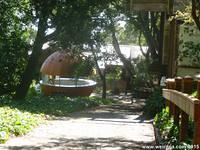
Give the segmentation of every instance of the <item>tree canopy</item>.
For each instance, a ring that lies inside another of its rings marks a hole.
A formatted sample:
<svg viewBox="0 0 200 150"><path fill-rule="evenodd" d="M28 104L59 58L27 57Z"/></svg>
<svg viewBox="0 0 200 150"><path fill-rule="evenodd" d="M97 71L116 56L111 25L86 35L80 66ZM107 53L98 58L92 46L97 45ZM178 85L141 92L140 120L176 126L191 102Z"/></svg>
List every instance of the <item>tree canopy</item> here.
<svg viewBox="0 0 200 150"><path fill-rule="evenodd" d="M60 49L79 54L83 51L99 52L99 47L109 41L112 43L118 55L124 64L130 75L134 76L134 70L130 61L127 60L122 54L119 45L121 43L137 43L140 45L148 45L149 49L146 53L141 49L142 52L146 58L150 58L160 64L161 60L162 39L163 21L164 16L163 13L155 12L129 12L124 6L124 1L122 0L69 0L49 0L45 1L35 0L14 0L12 1L1 1L0 4L0 27L0 57L1 79L0 83L1 87L0 94L8 93L9 94L14 93L17 98L24 98L32 81L35 77L38 70L38 62L39 58L45 50L42 50L43 45L48 42L54 49ZM120 27L118 23L120 21L126 22L124 28ZM194 14L198 14L199 11L196 9Z"/></svg>

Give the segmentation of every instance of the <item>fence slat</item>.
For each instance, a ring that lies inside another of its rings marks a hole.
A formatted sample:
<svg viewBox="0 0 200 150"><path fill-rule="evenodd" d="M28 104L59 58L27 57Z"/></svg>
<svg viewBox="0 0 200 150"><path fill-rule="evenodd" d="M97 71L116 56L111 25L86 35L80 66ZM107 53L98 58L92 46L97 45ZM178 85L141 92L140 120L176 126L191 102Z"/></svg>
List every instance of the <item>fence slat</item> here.
<svg viewBox="0 0 200 150"><path fill-rule="evenodd" d="M181 109L181 117L180 132L179 137L180 135L180 142L185 141L187 137L188 133L186 132L188 132L189 116L190 111L187 110L189 110L188 107L189 103L191 102L186 99L183 99L183 109ZM192 77L188 76L187 76L183 78L182 83L182 91L185 93L190 94L192 91L192 87L193 81Z"/></svg>
<svg viewBox="0 0 200 150"><path fill-rule="evenodd" d="M200 145L200 104L195 104L194 109L194 133L193 140L193 144L198 145L196 144ZM200 98L200 80L198 80L197 83L197 96L199 100Z"/></svg>
<svg viewBox="0 0 200 150"><path fill-rule="evenodd" d="M182 110L186 112L188 115L192 117L193 120L194 118L194 106L195 104L199 104L200 102L197 98L191 97L187 94L185 94L181 92L175 91L177 90L163 89L163 96L164 98L170 100L168 101L172 102ZM185 106L191 107L186 109L187 108Z"/></svg>
<svg viewBox="0 0 200 150"><path fill-rule="evenodd" d="M179 126L180 114L180 110L178 106L181 101L177 99L175 99L175 105L176 103L174 110L174 123L178 126ZM182 87L182 80L184 80L180 77L176 77L175 80L175 90L180 91L181 91Z"/></svg>

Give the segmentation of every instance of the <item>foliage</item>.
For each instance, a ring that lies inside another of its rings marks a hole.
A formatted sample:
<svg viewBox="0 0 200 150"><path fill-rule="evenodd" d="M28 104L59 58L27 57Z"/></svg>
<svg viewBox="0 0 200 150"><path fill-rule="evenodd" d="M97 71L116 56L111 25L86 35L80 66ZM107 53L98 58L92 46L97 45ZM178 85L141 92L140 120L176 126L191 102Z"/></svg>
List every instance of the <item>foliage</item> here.
<svg viewBox="0 0 200 150"><path fill-rule="evenodd" d="M157 113L161 112L164 107L165 103L164 105L164 101L162 95L162 88L158 87L157 89L156 87L150 97L146 100L146 103L144 108L144 112L151 117L154 117Z"/></svg>
<svg viewBox="0 0 200 150"><path fill-rule="evenodd" d="M198 51L200 48L200 43L195 44L194 42L190 41L189 42L185 42L183 46L185 48L183 52L182 50L182 53L183 57L186 57L194 55L197 57L193 57L190 59L192 59L191 61L196 63L199 64L200 64L200 51Z"/></svg>
<svg viewBox="0 0 200 150"><path fill-rule="evenodd" d="M125 23L124 27L120 27L120 25L117 29L117 32L120 45L121 44L125 44L129 45L130 44L139 45L141 44L142 46L146 46L146 44L147 44L143 35L141 35L141 39L139 39L140 35L140 31L131 23L126 21L123 22Z"/></svg>
<svg viewBox="0 0 200 150"><path fill-rule="evenodd" d="M35 80L33 80L31 85L30 86L27 94L27 98L31 98L40 94L37 90L36 87L37 89L37 85Z"/></svg>
<svg viewBox="0 0 200 150"><path fill-rule="evenodd" d="M118 85L117 86L117 82L121 80L122 72L122 66L109 65L105 68L106 74L106 81L108 86L109 84L111 89L108 89L114 94L118 94L120 93L120 89Z"/></svg>
<svg viewBox="0 0 200 150"><path fill-rule="evenodd" d="M96 97L75 97L73 98L61 96L48 96L36 95L38 96L30 97L26 97L28 98L24 101L11 101L11 100L7 102L6 99L0 101L1 105L6 106L8 106L14 108L18 108L19 110L28 111L32 113L43 114L57 116L62 116L67 115L67 114L72 112L81 110L87 108L97 106L104 103L105 101L105 104L111 103L114 101L107 99L103 99Z"/></svg>
<svg viewBox="0 0 200 150"><path fill-rule="evenodd" d="M153 77L149 71L149 62L145 59L141 57L137 57L139 58L134 59L135 67L135 78L133 79L134 85L134 86L139 87L149 87L153 85L151 84L153 79Z"/></svg>
<svg viewBox="0 0 200 150"><path fill-rule="evenodd" d="M122 77L121 76L122 71L121 66L118 66L110 65L106 67L105 70L107 74L106 80L107 79L109 81L118 80Z"/></svg>
<svg viewBox="0 0 200 150"><path fill-rule="evenodd" d="M194 131L194 123L190 118L189 121L188 128L187 133L188 131L188 136L186 140L186 141L180 143L179 140L179 131L178 127L174 124L174 122L173 118L170 117L169 112L169 107L167 107L163 109L162 112L161 112L156 115L154 119L154 123L155 127L159 129L159 133L161 134L161 139L160 144L167 145L180 145L187 146L188 144L192 144L193 135Z"/></svg>
<svg viewBox="0 0 200 150"><path fill-rule="evenodd" d="M173 124L173 119L170 117L169 112L169 108L167 107L163 109L162 112L158 113L155 117L154 120L154 124L157 129L158 127L160 134L161 132L161 137L162 139L161 144L166 145L175 145L179 144L178 141L179 134L178 129L178 127Z"/></svg>
<svg viewBox="0 0 200 150"><path fill-rule="evenodd" d="M98 43L97 45L101 45L104 38L99 38L105 30L101 27L105 27L110 22L104 16L105 12L109 7L115 3L118 3L122 0L92 0L82 1L78 0L70 1L63 1L65 0L57 1L52 0L44 1L31 0L26 3L29 3L33 14L32 18L32 23L37 26L38 29L36 38L35 38L31 55L22 77L22 79L16 91L16 97L20 98L24 98L28 90L30 84L34 77L37 68L36 63L41 53L42 45L46 42L50 42L48 44L71 52L80 54L84 51L88 51L88 45L94 45ZM47 33L48 29L52 29L53 32Z"/></svg>
<svg viewBox="0 0 200 150"><path fill-rule="evenodd" d="M56 35L55 40L58 41L58 45L64 48L65 49L69 49L75 53L80 52L84 50L86 45L91 44L91 42L96 42L95 40L100 36L102 35L102 31L106 31L102 28L108 23L103 16L104 16L104 11L109 8L109 7L113 2L120 1L118 0L104 0L100 1L96 0L91 0L83 1L75 0L73 1L62 1L56 5L53 10L55 12L53 16L52 15L51 23L55 30Z"/></svg>
<svg viewBox="0 0 200 150"><path fill-rule="evenodd" d="M193 17L192 16L192 7L191 3L188 5L186 5L185 9L181 11L182 10L178 10L175 15L176 16L171 17L171 19L176 18L174 19L181 20L182 22L180 33L180 37L179 56L180 65L189 66L199 67L200 65L200 58L199 60L200 55L199 51L200 47L199 38L200 33L199 30L196 25ZM200 12L198 9L197 12L198 17L200 17ZM198 5L197 2L196 4Z"/></svg>
<svg viewBox="0 0 200 150"><path fill-rule="evenodd" d="M192 6L191 2L188 6L187 4L185 8L182 12L181 10L177 10L175 16L174 16L170 19L176 18L177 20L181 20L185 23L183 24L187 24L194 25L195 22L192 16ZM200 15L199 9L198 11L197 9L197 13L198 17L197 15L198 18Z"/></svg>
<svg viewBox="0 0 200 150"><path fill-rule="evenodd" d="M190 144L192 144L192 140L194 135L194 121L190 118L189 117L188 131L188 136L185 142L185 143Z"/></svg>
<svg viewBox="0 0 200 150"><path fill-rule="evenodd" d="M70 113L75 111L79 111L87 108L94 107L100 105L108 105L113 103L113 101L109 99L103 99L96 97L82 97L72 98L60 96L56 96L46 97L40 95L36 95L38 96L29 97L24 101L16 101L11 99L10 97L6 96L1 97L0 102L0 143L4 143L9 137L13 135L17 136L26 134L28 132L36 126L44 121L46 117L48 119L54 116L65 116Z"/></svg>
<svg viewBox="0 0 200 150"><path fill-rule="evenodd" d="M27 53L26 44L17 37L15 36L17 35L12 35L15 37L8 37L8 39L4 39L3 44L0 45L0 78L1 76L0 85L1 87L0 94L6 94L4 93L10 94L15 91L15 89L17 85L20 81L20 77L23 72L26 65L27 55L26 56ZM10 38L13 38L13 40L10 40Z"/></svg>
<svg viewBox="0 0 200 150"><path fill-rule="evenodd" d="M127 21L128 22L127 24L133 29L132 32L135 31L136 34L138 38L138 44L141 45L147 45L148 47L148 48L147 52L143 52L144 56L147 58L151 58L153 62L154 61L158 61L158 59L162 59L159 56L160 50L159 46L161 45L159 44L161 39L160 36L161 34L160 25L162 22L162 13L158 12L151 12L147 11L141 12L133 11L135 12L129 11L131 12L127 11L127 14L126 14L128 18Z"/></svg>
<svg viewBox="0 0 200 150"><path fill-rule="evenodd" d="M90 59L92 58L87 57L89 58L81 59L78 63L74 64L72 68L73 68L73 75L77 78L81 76L88 76L92 74L92 70L94 66L94 62Z"/></svg>
<svg viewBox="0 0 200 150"><path fill-rule="evenodd" d="M192 26L185 25L182 27L183 29L180 35L180 50L179 60L183 63L187 63L185 62L188 58L188 64L186 65L196 66L200 66L200 53L199 48L200 50L200 45L198 35L200 35L200 32Z"/></svg>
<svg viewBox="0 0 200 150"><path fill-rule="evenodd" d="M6 142L7 139L8 141L9 136L15 135L16 136L23 135L30 131L31 130L40 123L42 123L44 118L42 117L45 117L41 114L36 114L26 111L22 111L16 108L13 108L9 106L2 106L2 99L0 102L1 107L0 108L0 143L2 143ZM10 100L5 99L3 100L8 102ZM11 103L11 100L10 101Z"/></svg>
<svg viewBox="0 0 200 150"><path fill-rule="evenodd" d="M0 21L0 27L1 25L0 32L0 79L1 77L0 84L1 88L0 91L0 95L5 94L11 94L14 92L17 85L20 81L20 77L23 72L27 62L29 46L28 41L29 35L30 37L29 32L27 24L29 23L29 5L26 4L26 1L22 0L18 1L15 0L11 1L0 1L0 14L1 12ZM27 12L26 16L22 15Z"/></svg>
<svg viewBox="0 0 200 150"><path fill-rule="evenodd" d="M118 58L116 52L112 49L106 49L108 48L104 45L103 49L102 49L98 46L97 45L101 43L102 42L98 41L96 46L96 51L92 50L94 57L94 59L99 76L101 80L102 86L102 97L105 98L106 96L106 87L107 81L109 81L113 80L113 77L118 69L116 71L115 67L117 66L113 65L112 66L112 62L116 62L117 64L117 60ZM100 69L100 68L99 64L105 67L105 69L104 70ZM114 77L118 77L116 76L118 75L114 76Z"/></svg>
<svg viewBox="0 0 200 150"><path fill-rule="evenodd" d="M197 97L197 91L194 91L191 95L191 96L196 97Z"/></svg>
<svg viewBox="0 0 200 150"><path fill-rule="evenodd" d="M175 17L176 19L183 20L185 24L193 24L194 23L191 15L193 14L191 14L192 8L191 4L189 5L187 5L184 11L178 10L176 12L175 16L171 18L171 19Z"/></svg>
<svg viewBox="0 0 200 150"><path fill-rule="evenodd" d="M13 78L18 80L13 82L15 84L19 84L19 85L16 91L16 97L20 98L24 98L28 90L29 86L35 75L37 66L36 65L39 57L41 53L42 46L45 42L49 42L49 44L69 51L75 53L80 53L84 51L88 51L89 45L95 45L98 47L102 45L105 41L105 36L110 35L113 37L116 32L112 32L115 28L118 21L122 19L124 15L123 4L123 0L95 0L79 1L81 0L67 1L63 0L59 1L50 0L46 1L30 0L21 0L18 2L14 0L12 4L21 4L21 2L24 2L22 7L12 7L12 5L9 5L7 12L12 12L12 8L20 8L19 11L13 12L14 16L15 17L11 17L11 21L16 21L16 25L20 27L20 32L19 37L26 37L26 41L30 41L30 33L24 31L28 31L33 24L38 29L34 40L32 40L33 44L32 49L30 49L31 54L28 60L28 54L26 53L24 61L20 66L22 66L19 75L15 73ZM137 19L140 19L140 21L137 27L143 27L142 30L147 28L150 30L149 33L153 33L153 25L158 25L158 20L159 14L151 15L153 19L146 24L146 22L142 22L141 19L143 20L148 19L148 14L142 14L144 15L137 14ZM128 61L121 59L124 63L127 70L133 74L133 69L130 69ZM21 46L17 52L28 49ZM157 43L155 42L151 42L153 46L151 47L156 47ZM154 39L159 38L156 33L151 36L155 36ZM22 30L26 36L20 36ZM23 56L21 53L15 57L21 59L20 54ZM54 31L51 33L46 32L50 29ZM147 35L145 36L146 30L143 35L146 39ZM152 27L148 24L153 22ZM17 42L11 40L13 44ZM11 31L17 31L19 30L8 30ZM120 55L122 59L124 55ZM4 18L9 18L8 15ZM5 31L1 33L7 33ZM19 80L21 75L21 81ZM148 39L153 39L151 37ZM3 62L2 64L7 64ZM4 8L2 5L2 9ZM156 52L153 54L157 54Z"/></svg>

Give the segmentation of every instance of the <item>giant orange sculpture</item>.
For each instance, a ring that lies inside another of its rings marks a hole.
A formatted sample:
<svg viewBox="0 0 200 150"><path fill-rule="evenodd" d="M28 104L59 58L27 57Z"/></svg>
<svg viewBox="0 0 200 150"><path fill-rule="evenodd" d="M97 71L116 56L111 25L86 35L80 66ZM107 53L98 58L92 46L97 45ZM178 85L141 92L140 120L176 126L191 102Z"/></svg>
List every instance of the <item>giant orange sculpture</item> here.
<svg viewBox="0 0 200 150"><path fill-rule="evenodd" d="M64 51L57 51L50 55L44 62L41 67L40 71L42 75L42 79L40 83L42 92L46 95L58 94L62 94L68 96L89 96L95 88L96 82L89 80L73 78L69 78L69 76L71 76L73 72L74 67L73 69L74 64L78 63L78 58Z"/></svg>

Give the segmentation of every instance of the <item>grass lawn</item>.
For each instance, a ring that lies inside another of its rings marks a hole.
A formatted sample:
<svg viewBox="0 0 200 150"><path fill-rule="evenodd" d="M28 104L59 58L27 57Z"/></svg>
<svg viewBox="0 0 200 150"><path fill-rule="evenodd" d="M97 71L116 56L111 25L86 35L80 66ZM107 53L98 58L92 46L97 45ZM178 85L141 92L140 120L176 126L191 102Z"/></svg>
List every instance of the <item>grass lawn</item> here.
<svg viewBox="0 0 200 150"><path fill-rule="evenodd" d="M28 132L38 125L45 122L45 120L55 116L66 116L70 113L76 111L85 110L83 109L94 107L102 104L106 105L114 103L113 102L113 100L107 99L103 99L95 97L84 97L72 98L61 96L56 96L46 97L41 95L37 95L32 97L31 97L24 99L26 100L19 101L13 100L10 98L5 96L0 98L0 143L4 143L7 139L8 140L10 136L17 136L26 134Z"/></svg>

